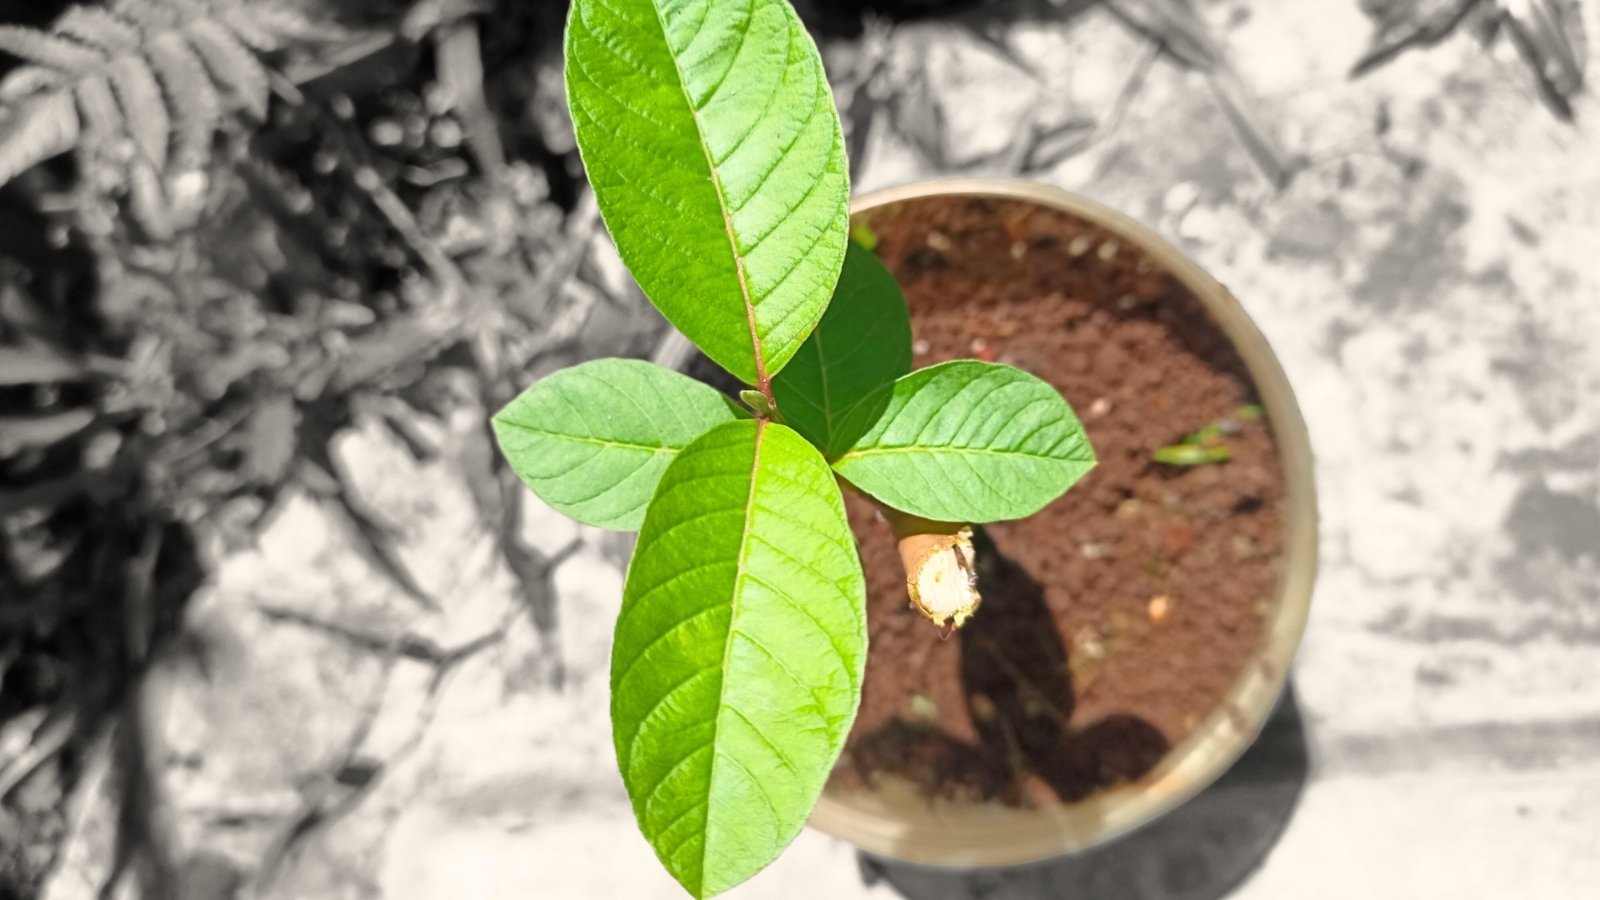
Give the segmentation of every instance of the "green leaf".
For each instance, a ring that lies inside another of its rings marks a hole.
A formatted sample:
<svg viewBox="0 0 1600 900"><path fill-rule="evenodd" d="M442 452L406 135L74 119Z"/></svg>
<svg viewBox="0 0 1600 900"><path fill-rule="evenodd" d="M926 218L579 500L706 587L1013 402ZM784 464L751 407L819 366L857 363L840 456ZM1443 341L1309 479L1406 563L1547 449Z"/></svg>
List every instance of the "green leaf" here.
<svg viewBox="0 0 1600 900"><path fill-rule="evenodd" d="M867 251L875 251L878 244L878 239L875 232L867 221L862 220L854 223L851 228L851 239Z"/></svg>
<svg viewBox="0 0 1600 900"><path fill-rule="evenodd" d="M909 371L912 359L910 319L903 295L892 274L869 251L851 244L832 300L820 323L782 373L773 379L772 388L784 421L831 457L848 450L888 404L890 394L881 390Z"/></svg>
<svg viewBox="0 0 1600 900"><path fill-rule="evenodd" d="M772 418L774 411L765 394L758 390L746 389L739 392L740 400L757 416L763 418Z"/></svg>
<svg viewBox="0 0 1600 900"><path fill-rule="evenodd" d="M1152 460L1160 463L1181 466L1194 466L1215 463L1228 462L1231 458L1231 449L1225 444L1209 446L1196 443L1184 443L1159 448L1152 453Z"/></svg>
<svg viewBox="0 0 1600 900"><path fill-rule="evenodd" d="M793 430L770 422L744 420L718 426L684 450L669 467L650 505L628 574L611 660L612 718L618 762L640 826L668 870L693 895L704 898L740 883L772 861L803 827L846 737L859 702L866 648L864 579L835 478L820 455Z"/></svg>
<svg viewBox="0 0 1600 900"><path fill-rule="evenodd" d="M576 0L571 7L566 40L568 98L581 154L603 216L624 261L654 305L710 358L747 383L756 384L781 370L819 320L839 272L847 240L849 187L840 123L816 48L786 0Z"/></svg>
<svg viewBox="0 0 1600 900"><path fill-rule="evenodd" d="M715 425L737 418L733 405L714 389L673 371L638 360L602 359L561 370L535 383L494 416L493 425L503 455L529 488L550 506L576 520L599 527L626 530L638 528L659 479L678 452Z"/></svg>
<svg viewBox="0 0 1600 900"><path fill-rule="evenodd" d="M893 383L886 408L850 450L833 463L836 470L855 486L897 509L937 521L981 523L1026 517L1044 507L1094 466L1095 458L1084 430L1066 401L1054 388L1030 374L1008 366L959 359L914 372Z"/></svg>

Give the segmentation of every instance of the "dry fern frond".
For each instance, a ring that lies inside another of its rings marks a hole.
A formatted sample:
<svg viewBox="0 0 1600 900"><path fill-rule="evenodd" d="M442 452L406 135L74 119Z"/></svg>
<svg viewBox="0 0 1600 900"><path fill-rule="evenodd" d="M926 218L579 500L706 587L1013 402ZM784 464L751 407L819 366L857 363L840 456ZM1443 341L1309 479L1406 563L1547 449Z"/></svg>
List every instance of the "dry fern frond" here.
<svg viewBox="0 0 1600 900"><path fill-rule="evenodd" d="M137 160L128 169L128 202L129 212L150 237L158 241L170 239L174 231L173 219L164 184L159 172L147 161Z"/></svg>
<svg viewBox="0 0 1600 900"><path fill-rule="evenodd" d="M217 93L200 58L178 33L167 32L154 37L147 45L147 58L168 96L183 97L183 102L174 107L172 121L173 137L172 168L181 173L201 167L208 158L212 135L223 113Z"/></svg>
<svg viewBox="0 0 1600 900"><path fill-rule="evenodd" d="M27 100L35 94L60 86L66 78L61 73L35 66L26 66L12 71L0 80L0 104L9 104Z"/></svg>
<svg viewBox="0 0 1600 900"><path fill-rule="evenodd" d="M0 52L5 52L31 63L64 72L73 74L92 70L103 65L104 57L96 51L74 41L20 26L0 25Z"/></svg>
<svg viewBox="0 0 1600 900"><path fill-rule="evenodd" d="M327 41L332 33L327 24L315 21L306 15L301 9L291 6L265 6L257 10L252 10L252 15L271 32L279 36L281 40L310 42Z"/></svg>
<svg viewBox="0 0 1600 900"><path fill-rule="evenodd" d="M129 132L137 146L158 170L165 168L170 121L161 87L150 68L140 56L124 55L115 59L109 67L109 76L126 119Z"/></svg>
<svg viewBox="0 0 1600 900"><path fill-rule="evenodd" d="M213 79L232 93L239 106L258 120L265 118L270 92L270 82L268 72L255 55L235 34L215 21L202 19L190 24L186 30L188 40L205 64Z"/></svg>
<svg viewBox="0 0 1600 900"><path fill-rule="evenodd" d="M227 7L217 11L217 19L239 38L246 46L263 53L282 49L285 40L265 23L258 20L258 16L240 7Z"/></svg>
<svg viewBox="0 0 1600 900"><path fill-rule="evenodd" d="M128 22L118 18L100 7L79 6L68 9L54 24L53 29L58 34L109 53L118 52L137 48L140 37L139 29Z"/></svg>
<svg viewBox="0 0 1600 900"><path fill-rule="evenodd" d="M79 139L80 123L71 93L58 92L44 95L25 101L9 116L0 120L0 185L41 160L52 157L73 147Z"/></svg>
<svg viewBox="0 0 1600 900"><path fill-rule="evenodd" d="M154 198L183 197L191 192L178 182L193 182L210 157L212 137L228 113L242 112L258 120L266 116L271 84L268 71L257 54L279 49L289 40L326 40L331 32L294 9L240 0L116 0L107 7L76 6L63 14L48 32L15 26L0 26L0 54L15 56L27 64L0 80L0 184L48 157L76 146L116 169L114 181L128 184L131 212L163 206Z"/></svg>
<svg viewBox="0 0 1600 900"><path fill-rule="evenodd" d="M101 74L80 79L74 90L85 143L95 152L103 152L111 148L118 137L126 134L125 119L114 95L109 79Z"/></svg>
<svg viewBox="0 0 1600 900"><path fill-rule="evenodd" d="M133 24L146 33L163 31L175 27L185 17L200 14L204 10L195 4L178 0L115 0L110 4L112 14Z"/></svg>

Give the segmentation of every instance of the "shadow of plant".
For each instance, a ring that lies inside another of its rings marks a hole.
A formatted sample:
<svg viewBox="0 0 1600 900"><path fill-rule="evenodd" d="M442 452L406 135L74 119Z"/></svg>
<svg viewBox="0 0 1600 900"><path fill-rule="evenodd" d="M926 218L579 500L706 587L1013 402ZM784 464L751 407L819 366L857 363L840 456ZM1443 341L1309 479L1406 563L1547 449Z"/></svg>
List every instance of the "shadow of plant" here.
<svg viewBox="0 0 1600 900"><path fill-rule="evenodd" d="M861 870L866 884L886 884L907 900L1032 900L1043 897L1070 897L1076 900L1216 900L1229 894L1259 866L1274 847L1295 810L1307 779L1309 764L1305 729L1292 689L1285 693L1257 741L1221 779L1172 813L1134 833L1088 851L1033 866L949 872L860 855Z"/></svg>
<svg viewBox="0 0 1600 900"><path fill-rule="evenodd" d="M1079 800L1107 786L1136 779L1155 767L1169 747L1165 738L1152 724L1134 716L1112 715L1081 728L1072 725L1073 689L1067 653L1039 582L1001 552L981 528L975 535L982 609L954 638L960 642L962 692L979 740L972 744L929 726L899 718L859 740L851 757L865 781L887 773L911 780L927 792L993 798L1012 804Z"/></svg>

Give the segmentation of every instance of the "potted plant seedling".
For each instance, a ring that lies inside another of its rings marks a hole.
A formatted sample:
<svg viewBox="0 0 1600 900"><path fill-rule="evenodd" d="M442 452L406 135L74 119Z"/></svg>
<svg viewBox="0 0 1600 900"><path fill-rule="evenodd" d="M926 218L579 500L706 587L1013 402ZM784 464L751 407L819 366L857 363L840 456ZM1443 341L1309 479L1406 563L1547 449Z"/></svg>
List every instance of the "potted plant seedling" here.
<svg viewBox="0 0 1600 900"><path fill-rule="evenodd" d="M1019 368L966 359L914 371L907 307L892 275L849 238L849 186L840 123L817 51L786 0L574 0L566 38L568 98L581 153L606 224L624 261L655 306L712 360L746 385L741 404L675 371L634 360L603 359L554 373L530 387L493 419L501 448L524 482L549 505L583 523L639 532L612 647L611 711L617 760L641 829L670 873L694 896L711 896L742 882L772 861L803 827L840 752L860 701L866 646L864 577L840 491L849 489L874 497L898 531L912 600L946 629L958 626L977 609L970 524L1026 517L1055 499L1095 464L1079 420L1058 391Z"/></svg>

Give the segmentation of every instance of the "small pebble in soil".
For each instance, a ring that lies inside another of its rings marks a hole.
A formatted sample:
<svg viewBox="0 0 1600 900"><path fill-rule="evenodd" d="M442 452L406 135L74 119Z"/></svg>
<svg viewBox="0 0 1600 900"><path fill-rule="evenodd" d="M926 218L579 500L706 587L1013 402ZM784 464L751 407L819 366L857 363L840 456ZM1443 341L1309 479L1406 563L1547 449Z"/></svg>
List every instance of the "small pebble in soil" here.
<svg viewBox="0 0 1600 900"><path fill-rule="evenodd" d="M926 355L929 351L930 347L928 341L922 339L918 339L913 344L913 348L914 354L919 356Z"/></svg>
<svg viewBox="0 0 1600 900"><path fill-rule="evenodd" d="M948 237L941 232L937 231L930 231L927 236L926 241L929 247L937 251L942 252L948 251L951 247L952 243Z"/></svg>
<svg viewBox="0 0 1600 900"><path fill-rule="evenodd" d="M1162 550L1167 556L1176 557L1183 555L1194 544L1196 535L1193 528L1184 524L1175 524L1164 529L1162 533Z"/></svg>
<svg viewBox="0 0 1600 900"><path fill-rule="evenodd" d="M1011 244L1010 251L1011 258L1016 261L1021 261L1024 257L1027 250L1027 246L1024 242L1016 241Z"/></svg>
<svg viewBox="0 0 1600 900"><path fill-rule="evenodd" d="M1132 294L1124 294L1118 298L1117 303L1118 308L1125 311L1134 309L1138 303L1137 297Z"/></svg>
<svg viewBox="0 0 1600 900"><path fill-rule="evenodd" d="M969 700L970 713L976 721L987 722L995 719L997 710L991 699L986 694L976 693L971 696Z"/></svg>
<svg viewBox="0 0 1600 900"><path fill-rule="evenodd" d="M1135 622L1128 612L1119 608L1109 612L1110 631L1113 636L1127 634L1134 626Z"/></svg>
<svg viewBox="0 0 1600 900"><path fill-rule="evenodd" d="M1168 614L1171 602L1169 597L1165 595L1159 595L1152 598L1148 603L1148 614L1151 621L1158 624L1164 620Z"/></svg>
<svg viewBox="0 0 1600 900"><path fill-rule="evenodd" d="M1099 247L1098 256L1102 261L1108 262L1115 258L1119 250L1119 246L1117 242L1113 240L1108 240Z"/></svg>
<svg viewBox="0 0 1600 900"><path fill-rule="evenodd" d="M1112 408L1112 403L1107 397L1098 397L1090 405L1089 412L1094 416L1103 416L1110 412Z"/></svg>
<svg viewBox="0 0 1600 900"><path fill-rule="evenodd" d="M1085 559L1094 560L1101 559L1106 555L1106 551L1102 545L1091 542L1086 542L1081 545L1080 552Z"/></svg>
<svg viewBox="0 0 1600 900"><path fill-rule="evenodd" d="M1097 660L1103 658L1106 653L1106 647L1098 632L1088 627L1078 630L1073 639L1073 653L1087 660Z"/></svg>
<svg viewBox="0 0 1600 900"><path fill-rule="evenodd" d="M1068 245L1068 252L1071 257L1080 257L1087 253L1092 245L1092 240L1087 234L1081 234L1074 237Z"/></svg>

